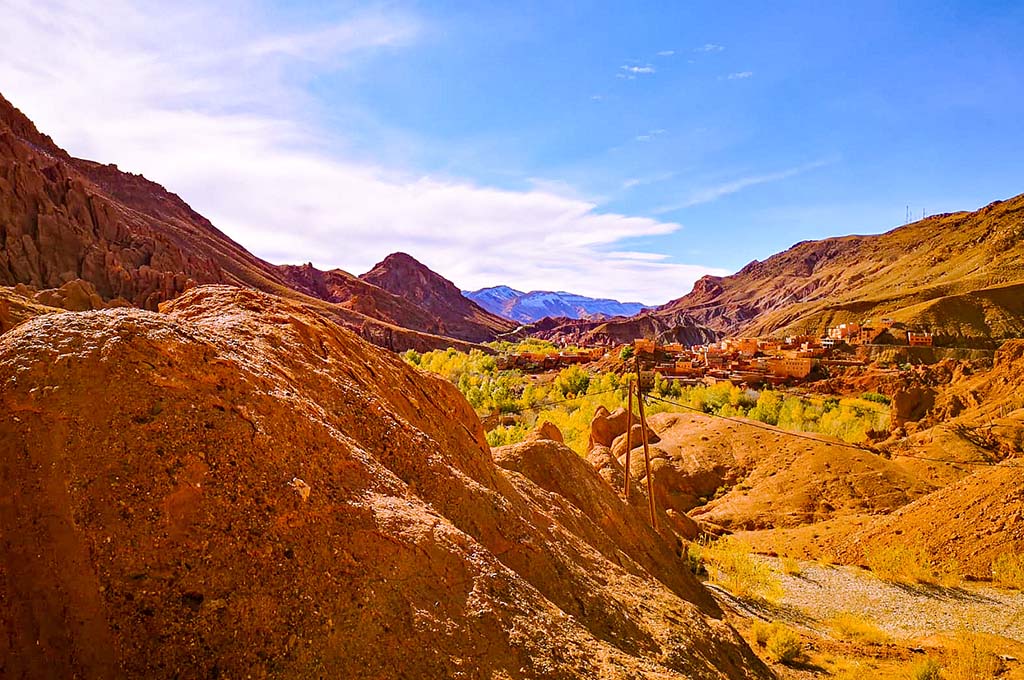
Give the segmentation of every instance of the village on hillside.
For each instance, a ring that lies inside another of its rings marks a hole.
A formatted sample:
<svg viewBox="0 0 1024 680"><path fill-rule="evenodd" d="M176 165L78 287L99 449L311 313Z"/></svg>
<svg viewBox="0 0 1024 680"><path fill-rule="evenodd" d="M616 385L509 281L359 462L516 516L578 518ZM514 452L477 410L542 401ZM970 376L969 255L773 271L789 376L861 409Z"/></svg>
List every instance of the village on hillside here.
<svg viewBox="0 0 1024 680"><path fill-rule="evenodd" d="M822 337L808 335L788 336L782 339L749 337L727 338L715 343L687 346L678 343L660 344L650 339L637 339L630 345L632 352L644 359L662 378L687 385L712 384L726 380L738 385L779 385L799 383L820 376L823 368L867 365L866 353L857 349L877 345L933 346L933 336L929 331L896 329L892 319L886 318L876 325L869 320L861 323L845 323L829 328ZM527 351L508 354L499 358L499 368L541 372L597 361L616 349L602 347L567 347L555 352Z"/></svg>

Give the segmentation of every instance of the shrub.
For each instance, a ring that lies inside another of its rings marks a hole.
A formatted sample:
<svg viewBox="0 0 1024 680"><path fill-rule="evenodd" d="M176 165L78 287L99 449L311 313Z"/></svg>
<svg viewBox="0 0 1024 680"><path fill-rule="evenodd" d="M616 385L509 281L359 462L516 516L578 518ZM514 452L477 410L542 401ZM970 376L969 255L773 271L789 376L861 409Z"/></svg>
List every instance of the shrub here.
<svg viewBox="0 0 1024 680"><path fill-rule="evenodd" d="M766 642L765 648L768 657L773 661L784 664L789 664L801 659L803 651L802 643L797 633L784 625L776 623Z"/></svg>
<svg viewBox="0 0 1024 680"><path fill-rule="evenodd" d="M802 568L799 561L792 557L786 556L781 558L781 566L783 573L792 576L799 576L802 572Z"/></svg>
<svg viewBox="0 0 1024 680"><path fill-rule="evenodd" d="M782 594L781 585L766 564L755 557L747 544L730 537L726 537L712 543L708 542L701 545L701 555L712 582L718 584L740 599L761 599L770 601L779 599Z"/></svg>
<svg viewBox="0 0 1024 680"><path fill-rule="evenodd" d="M907 584L930 584L948 586L956 585L961 580L959 565L956 561L933 562L921 548L912 548L900 545L872 549L866 556L868 565L872 572L882 580Z"/></svg>
<svg viewBox="0 0 1024 680"><path fill-rule="evenodd" d="M791 663L802 657L803 647L798 634L790 628L777 621L769 623L758 619L752 626L752 634L757 645L765 648L766 656L773 661L786 664Z"/></svg>
<svg viewBox="0 0 1024 680"><path fill-rule="evenodd" d="M628 360L634 356L634 348L630 345L626 345L628 346L623 347L619 354L620 359L624 361Z"/></svg>
<svg viewBox="0 0 1024 680"><path fill-rule="evenodd" d="M931 657L928 657L911 667L909 675L909 680L942 680L941 666L938 661Z"/></svg>
<svg viewBox="0 0 1024 680"><path fill-rule="evenodd" d="M555 387L560 391L563 396L576 395L581 395L586 393L590 383L590 375L584 370L578 366L571 366L560 371L554 382Z"/></svg>
<svg viewBox="0 0 1024 680"><path fill-rule="evenodd" d="M752 633L756 642L760 646L765 646L773 631L776 624L758 620L752 625Z"/></svg>
<svg viewBox="0 0 1024 680"><path fill-rule="evenodd" d="M830 623L833 630L839 637L868 644L883 644L888 641L888 636L872 622L854 613L845 612L833 617Z"/></svg>
<svg viewBox="0 0 1024 680"><path fill-rule="evenodd" d="M1024 555L1011 553L1007 553L999 556L992 563L991 568L993 580L998 585L1019 590L1024 590Z"/></svg>
<svg viewBox="0 0 1024 680"><path fill-rule="evenodd" d="M690 542L687 547L687 563L691 572L695 575L701 575L706 574L706 570L703 557L701 544L698 542Z"/></svg>
<svg viewBox="0 0 1024 680"><path fill-rule="evenodd" d="M890 398L882 394L875 392L865 392L859 397L863 400L882 404L886 405L890 404Z"/></svg>

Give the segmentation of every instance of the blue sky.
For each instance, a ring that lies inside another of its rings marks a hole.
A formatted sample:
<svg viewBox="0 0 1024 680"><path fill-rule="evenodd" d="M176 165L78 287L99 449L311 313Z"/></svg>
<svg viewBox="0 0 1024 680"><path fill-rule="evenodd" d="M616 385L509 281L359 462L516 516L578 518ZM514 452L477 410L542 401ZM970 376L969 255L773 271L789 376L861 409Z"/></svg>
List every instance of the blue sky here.
<svg viewBox="0 0 1024 680"><path fill-rule="evenodd" d="M522 289L549 288L658 303L680 296L704 273L727 273L805 239L884 231L903 222L907 204L916 215L973 208L1024 192L1024 40L1024 4L1016 2L867 2L455 3L180 3L173 9L146 3L0 0L0 90L72 153L118 164L167 185L253 252L277 262L305 261L361 273L392 250L406 250L466 288L503 283Z"/></svg>

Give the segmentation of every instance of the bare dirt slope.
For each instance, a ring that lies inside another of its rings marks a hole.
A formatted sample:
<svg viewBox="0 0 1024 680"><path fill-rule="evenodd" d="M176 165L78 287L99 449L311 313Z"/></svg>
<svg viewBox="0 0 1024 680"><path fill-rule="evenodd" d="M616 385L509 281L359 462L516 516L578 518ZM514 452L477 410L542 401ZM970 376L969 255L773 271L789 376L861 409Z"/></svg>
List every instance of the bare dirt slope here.
<svg viewBox="0 0 1024 680"><path fill-rule="evenodd" d="M992 578L992 561L1000 555L1024 553L1024 466L1016 467L997 466L983 469L887 515L869 522L861 529L846 536L833 536L823 542L823 549L832 551L840 561L851 563L864 563L867 552L886 546L901 545L919 547L935 560L955 560L965 575L977 578Z"/></svg>
<svg viewBox="0 0 1024 680"><path fill-rule="evenodd" d="M820 435L796 438L786 431L759 423L749 424L693 413L666 413L653 415L648 421L660 439L651 446L656 498L660 504L687 513L707 525L733 530L804 525L846 515L886 513L934 490L935 485L896 462L870 452L851 449ZM645 477L642 449L634 449L631 465L635 479Z"/></svg>
<svg viewBox="0 0 1024 680"><path fill-rule="evenodd" d="M253 290L216 286L194 288L155 312L127 309L42 315L0 336L0 675L7 678L91 677L634 678L764 678L770 674L726 623L714 602L679 563L675 546L635 520L595 472L557 465L541 455L514 474L494 464L478 418L452 385L418 372L300 306ZM585 477L558 490L546 482L567 469Z"/></svg>

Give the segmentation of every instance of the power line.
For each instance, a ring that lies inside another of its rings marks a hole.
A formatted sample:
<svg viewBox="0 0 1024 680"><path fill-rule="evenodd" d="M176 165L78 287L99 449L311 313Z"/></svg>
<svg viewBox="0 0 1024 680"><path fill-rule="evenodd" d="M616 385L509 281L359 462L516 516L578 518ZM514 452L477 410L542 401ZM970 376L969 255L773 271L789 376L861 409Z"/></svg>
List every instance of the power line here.
<svg viewBox="0 0 1024 680"><path fill-rule="evenodd" d="M537 411L542 410L549 406L553 406L581 399L588 397L601 395L617 391L620 388L612 388L610 389L587 393L564 399L537 403L532 406L518 407L513 411L509 412L502 411L499 409L483 416L485 418L498 415L511 414L520 414L524 412Z"/></svg>
<svg viewBox="0 0 1024 680"><path fill-rule="evenodd" d="M880 455L877 450L867 447L840 441L826 441L801 433L784 430L753 421L725 416L713 413L708 413L700 409L649 394L645 394L644 397L690 411L744 425L758 429L795 438L871 453L875 455ZM968 465L1013 468L1020 468L1024 469L1024 465L1007 463L994 463L990 461L950 461L930 457L901 453L896 456L950 465Z"/></svg>
<svg viewBox="0 0 1024 680"><path fill-rule="evenodd" d="M755 421L725 416L656 396L646 393L643 397L689 411L777 434L838 447L880 455L878 450L868 447L841 441L827 441L802 433L785 430ZM587 397L596 396L618 391L619 387L562 399L542 402L526 407L517 407L515 411L507 412L496 410L483 416L484 418L509 414L519 415L525 412L542 411L548 407L582 399ZM906 453L897 453L897 457L906 458L948 465L982 466L1024 469L1024 464L1015 464L1003 462L979 461L952 461Z"/></svg>

